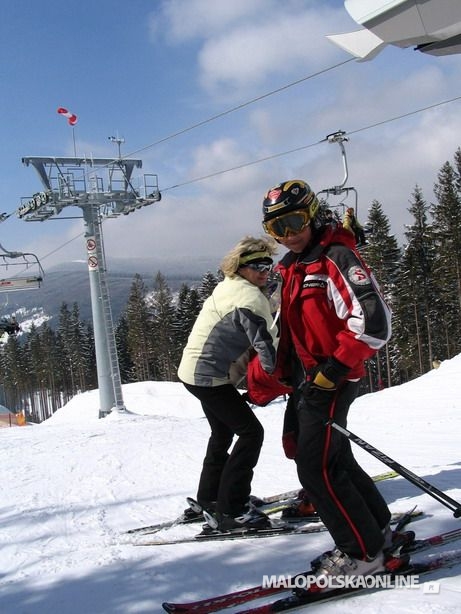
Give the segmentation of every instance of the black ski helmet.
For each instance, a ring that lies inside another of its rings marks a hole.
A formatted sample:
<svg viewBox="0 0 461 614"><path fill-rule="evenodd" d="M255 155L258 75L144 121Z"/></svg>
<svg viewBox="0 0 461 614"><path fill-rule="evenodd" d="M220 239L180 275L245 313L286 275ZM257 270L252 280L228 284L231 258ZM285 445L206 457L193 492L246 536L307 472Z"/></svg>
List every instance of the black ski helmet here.
<svg viewBox="0 0 461 614"><path fill-rule="evenodd" d="M264 197L263 204L263 221L265 222L289 212L302 209L307 209L310 218L314 220L319 208L319 204L318 200L310 186L305 182L301 180L289 180L281 183L269 189Z"/></svg>

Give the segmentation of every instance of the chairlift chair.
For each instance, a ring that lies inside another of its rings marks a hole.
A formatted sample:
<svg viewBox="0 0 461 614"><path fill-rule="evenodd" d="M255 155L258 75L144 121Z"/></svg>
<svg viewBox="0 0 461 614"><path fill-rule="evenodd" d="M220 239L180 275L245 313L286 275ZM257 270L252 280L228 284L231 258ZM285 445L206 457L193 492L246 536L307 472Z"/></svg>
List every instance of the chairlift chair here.
<svg viewBox="0 0 461 614"><path fill-rule="evenodd" d="M14 252L7 250L0 244L0 266L6 270L13 266L22 266L23 268L19 274L0 279L0 293L5 292L20 291L40 288L44 276L44 272L37 256L32 253L18 252ZM24 275L24 271L29 271L30 268L30 274Z"/></svg>
<svg viewBox="0 0 461 614"><path fill-rule="evenodd" d="M357 190L353 187L345 187L348 179L348 169L347 158L344 143L348 141L345 131L338 130L337 132L330 134L325 137L325 141L338 144L340 148L342 157L344 176L341 184L321 190L317 194L317 196L324 195L325 202L328 202L329 197L332 196L340 197L341 201L336 205L328 203L328 208L343 208L343 214L346 207L344 200L347 199L350 193L354 194L355 200L353 207L357 217L358 201L358 197Z"/></svg>

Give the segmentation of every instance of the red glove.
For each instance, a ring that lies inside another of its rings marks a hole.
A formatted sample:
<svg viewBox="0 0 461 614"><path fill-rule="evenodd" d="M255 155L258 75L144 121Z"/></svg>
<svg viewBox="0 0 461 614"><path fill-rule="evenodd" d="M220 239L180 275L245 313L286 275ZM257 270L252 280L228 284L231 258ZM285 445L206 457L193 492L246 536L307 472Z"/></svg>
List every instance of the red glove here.
<svg viewBox="0 0 461 614"><path fill-rule="evenodd" d="M286 457L290 459L295 459L297 450L297 444L295 432L291 431L283 434L282 437L282 444Z"/></svg>

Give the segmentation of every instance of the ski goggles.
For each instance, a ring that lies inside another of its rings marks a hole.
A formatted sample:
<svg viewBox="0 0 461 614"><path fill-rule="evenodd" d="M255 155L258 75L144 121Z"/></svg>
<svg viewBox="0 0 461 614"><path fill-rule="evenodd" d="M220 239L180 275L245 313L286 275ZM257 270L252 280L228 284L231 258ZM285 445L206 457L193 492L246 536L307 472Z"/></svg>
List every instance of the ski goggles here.
<svg viewBox="0 0 461 614"><path fill-rule="evenodd" d="M263 227L266 233L267 233L276 239L282 239L291 234L297 234L303 231L308 226L311 219L307 210L303 209L290 212L279 216L263 223Z"/></svg>
<svg viewBox="0 0 461 614"><path fill-rule="evenodd" d="M244 265L243 264L241 268L249 268L256 271L261 272L259 273L269 272L273 269L273 264L265 263L253 263L249 263Z"/></svg>

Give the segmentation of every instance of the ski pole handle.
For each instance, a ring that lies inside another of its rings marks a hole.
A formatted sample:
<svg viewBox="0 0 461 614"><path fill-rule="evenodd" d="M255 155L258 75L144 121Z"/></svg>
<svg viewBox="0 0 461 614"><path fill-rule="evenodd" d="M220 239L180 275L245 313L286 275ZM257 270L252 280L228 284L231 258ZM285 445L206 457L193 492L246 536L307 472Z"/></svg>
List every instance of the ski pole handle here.
<svg viewBox="0 0 461 614"><path fill-rule="evenodd" d="M327 426L331 426L356 444L358 445L382 462L394 470L402 476L441 503L452 510L455 518L461 517L461 504L450 497L426 481L380 451L376 448L347 429L339 425L332 420L328 420Z"/></svg>

